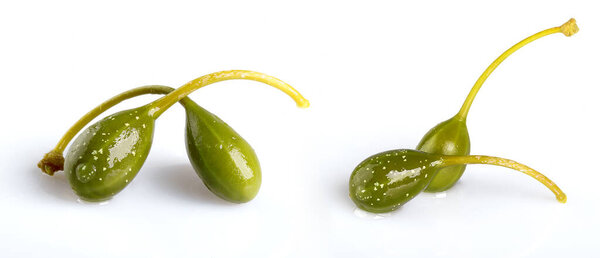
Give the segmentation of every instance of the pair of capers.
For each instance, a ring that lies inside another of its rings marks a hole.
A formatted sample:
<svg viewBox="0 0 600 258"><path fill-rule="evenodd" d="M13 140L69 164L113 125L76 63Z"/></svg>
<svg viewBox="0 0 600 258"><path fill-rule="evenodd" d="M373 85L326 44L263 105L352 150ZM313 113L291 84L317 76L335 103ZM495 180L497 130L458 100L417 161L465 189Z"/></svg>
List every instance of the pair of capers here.
<svg viewBox="0 0 600 258"><path fill-rule="evenodd" d="M135 177L147 158L152 142L155 120L166 110L175 103L179 101L186 111L186 144L188 156L196 172L210 191L229 202L240 203L251 201L258 193L261 183L261 173L258 159L252 147L234 130L218 117L198 105L185 96L199 88L215 82L234 79L245 79L259 81L280 89L294 99L299 107L308 107L309 103L292 87L280 80L264 74L250 71L234 70L214 73L196 79L175 90L165 86L145 86L122 93L103 103L81 118L63 137L54 149L45 155L38 165L47 174L52 175L57 171L64 169L72 188L81 199L94 202L108 200L125 188ZM64 159L62 153L73 137L88 123L104 111L122 101L129 98L148 93L167 95L144 106L116 113L101 120L86 129L74 140Z"/></svg>
<svg viewBox="0 0 600 258"><path fill-rule="evenodd" d="M556 33L562 33L566 36L570 36L579 31L574 19L570 20L561 26L541 31L519 42L500 55L483 73L476 82L458 113L451 118L437 125L427 132L418 145L416 150L401 149L384 152L371 156L359 164L352 173L349 185L350 197L359 208L372 212L389 212L397 209L423 191L432 192L439 192L451 188L460 178L465 170L467 164L487 164L508 167L522 172L533 177L545 185L555 194L558 201L566 203L566 195L548 178L536 171L526 166L511 160L496 157L482 156L468 156L470 152L470 141L466 123L466 118L471 105L482 84L496 67L511 54L525 45L539 38Z"/></svg>

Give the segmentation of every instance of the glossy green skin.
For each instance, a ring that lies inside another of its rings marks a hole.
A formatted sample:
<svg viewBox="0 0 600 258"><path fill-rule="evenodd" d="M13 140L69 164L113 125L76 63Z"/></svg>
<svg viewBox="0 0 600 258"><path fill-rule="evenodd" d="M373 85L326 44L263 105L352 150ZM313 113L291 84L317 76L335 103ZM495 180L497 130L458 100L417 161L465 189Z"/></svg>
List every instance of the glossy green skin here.
<svg viewBox="0 0 600 258"><path fill-rule="evenodd" d="M470 151L470 141L468 131L465 122L454 117L433 127L421 140L417 147L418 150L430 153L448 155L469 155ZM466 165L456 165L443 168L438 171L429 185L425 190L427 192L437 192L444 191L452 187L460 178L465 171Z"/></svg>
<svg viewBox="0 0 600 258"><path fill-rule="evenodd" d="M211 192L225 200L236 203L244 203L253 199L259 191L261 183L261 172L258 159L252 147L235 131L219 118L191 101L184 101L187 115L187 122L186 135L188 156L196 172Z"/></svg>
<svg viewBox="0 0 600 258"><path fill-rule="evenodd" d="M109 116L90 126L78 136L69 149L65 161L65 172L74 191L81 199L94 202L107 200L111 198L129 184L136 175L146 159L152 143L154 123L154 119L149 115L146 106L124 111Z"/></svg>
<svg viewBox="0 0 600 258"><path fill-rule="evenodd" d="M353 172L350 178L349 189L351 198L358 208L371 212L378 213L390 212L397 209L423 191L430 182L434 175L441 167L440 156L433 154L412 150L403 149L383 152L369 157L358 165Z"/></svg>

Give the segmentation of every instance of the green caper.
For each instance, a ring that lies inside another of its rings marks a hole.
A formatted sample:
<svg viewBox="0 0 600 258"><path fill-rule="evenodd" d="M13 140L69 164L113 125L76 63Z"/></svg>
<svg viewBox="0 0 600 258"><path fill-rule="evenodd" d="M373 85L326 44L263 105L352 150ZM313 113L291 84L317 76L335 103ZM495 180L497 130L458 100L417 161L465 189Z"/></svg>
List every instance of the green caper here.
<svg viewBox="0 0 600 258"><path fill-rule="evenodd" d="M154 120L147 112L148 107L144 107L123 111L109 116L90 126L75 139L66 155L64 169L72 188L81 199L88 201L103 201L109 199L128 185L137 174L147 157L152 143Z"/></svg>
<svg viewBox="0 0 600 258"><path fill-rule="evenodd" d="M417 150L432 153L451 155L470 155L470 140L469 135L465 121L454 117L437 125L425 134L417 146ZM460 178L466 169L466 165L456 165L440 169L434 176L432 180L425 190L428 192L438 192L446 190L452 187Z"/></svg>
<svg viewBox="0 0 600 258"><path fill-rule="evenodd" d="M578 28L574 19L571 19L561 26L548 29L537 33L519 42L507 50L496 59L483 73L475 83L457 115L448 120L441 123L429 130L421 140L417 147L418 150L432 153L450 155L468 155L470 152L470 142L469 135L466 124L466 119L471 105L477 93L487 78L501 62L518 49L539 38L556 33L562 33L566 36L571 36L577 32ZM433 177L432 181L424 191L431 192L438 192L446 190L452 187L460 178L465 170L466 165L458 165L440 169Z"/></svg>
<svg viewBox="0 0 600 258"><path fill-rule="evenodd" d="M365 160L358 165L352 174L350 180L350 197L359 208L372 212L380 213L392 211L396 209L413 198L423 190L430 182L437 167L439 156L422 152L403 150L394 150L377 154L370 157Z"/></svg>
<svg viewBox="0 0 600 258"><path fill-rule="evenodd" d="M412 199L426 188L440 169L450 166L472 164L486 164L506 167L517 170L534 178L550 189L555 195L557 200L562 203L566 202L566 196L559 187L544 175L524 165L508 159L486 156L452 156L428 153L415 150L401 149L379 153L364 160L356 167L350 177L349 186L350 197L357 207L370 212L379 213L394 211Z"/></svg>
<svg viewBox="0 0 600 258"><path fill-rule="evenodd" d="M243 203L252 200L258 192L261 184L261 172L259 162L254 150L241 136L217 116L204 109L193 102L184 101L187 119L186 134L188 156L196 172L211 192L225 200L236 203Z"/></svg>

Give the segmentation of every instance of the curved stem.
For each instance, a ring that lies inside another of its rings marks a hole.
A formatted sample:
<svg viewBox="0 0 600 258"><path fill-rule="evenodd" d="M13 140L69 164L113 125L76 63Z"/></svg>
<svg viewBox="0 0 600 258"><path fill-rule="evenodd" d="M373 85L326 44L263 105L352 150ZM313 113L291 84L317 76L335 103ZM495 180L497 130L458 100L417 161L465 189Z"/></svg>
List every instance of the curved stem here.
<svg viewBox="0 0 600 258"><path fill-rule="evenodd" d="M579 30L576 24L576 20L572 18L561 26L541 31L519 42L507 50L491 63L478 79L472 88L462 106L456 117L461 121L465 121L474 98L485 81L496 68L502 62L513 53L522 47L542 37L556 33L562 33L566 36L570 36L574 34Z"/></svg>
<svg viewBox="0 0 600 258"><path fill-rule="evenodd" d="M298 107L304 108L309 106L309 102L296 90L286 83L274 77L264 74L256 72L243 70L229 70L208 74L191 81L182 86L174 91L150 104L149 113L156 119L172 105L194 91L209 84L226 80L241 79L259 81L274 87L282 91L294 99Z"/></svg>
<svg viewBox="0 0 600 258"><path fill-rule="evenodd" d="M72 139L82 128L99 115L105 111L123 101L140 95L149 94L167 94L173 91L174 89L170 87L157 85L152 85L148 86L144 86L132 89L119 94L102 103L87 113L82 117L73 125L71 127L59 141L54 150L61 152L63 152L67 145Z"/></svg>
<svg viewBox="0 0 600 258"><path fill-rule="evenodd" d="M69 143L78 133L86 125L99 115L110 108L127 99L146 94L167 94L175 90L170 87L158 85L150 85L136 88L126 91L115 96L97 106L82 117L74 124L69 129L62 137L54 148L49 152L45 154L43 159L38 164L42 171L50 175L54 175L54 172L62 170L64 161L63 153Z"/></svg>
<svg viewBox="0 0 600 258"><path fill-rule="evenodd" d="M555 194L557 200L562 203L565 203L567 199L566 195L555 183L545 176L539 172L525 165L512 160L507 159L498 157L487 156L477 155L473 155L469 156L442 156L442 166L446 166L464 164L486 164L500 166L516 170L521 172L532 177L546 186L550 190Z"/></svg>

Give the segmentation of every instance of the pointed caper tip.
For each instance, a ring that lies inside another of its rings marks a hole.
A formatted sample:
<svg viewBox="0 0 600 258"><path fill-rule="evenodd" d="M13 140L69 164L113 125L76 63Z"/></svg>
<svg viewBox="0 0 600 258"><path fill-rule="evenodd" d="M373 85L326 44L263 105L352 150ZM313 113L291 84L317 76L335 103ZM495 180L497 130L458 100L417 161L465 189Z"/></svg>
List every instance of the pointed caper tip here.
<svg viewBox="0 0 600 258"><path fill-rule="evenodd" d="M43 159L39 161L37 165L42 171L43 172L51 176L55 174L54 173L58 171L62 171L64 168L64 160L65 160L62 154L62 153L52 150L44 155Z"/></svg>

